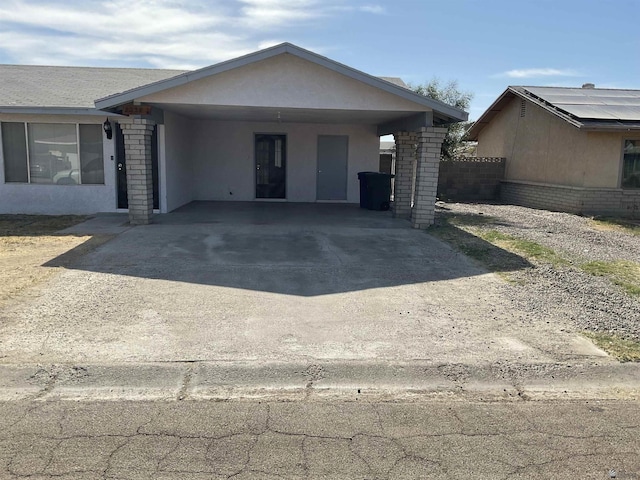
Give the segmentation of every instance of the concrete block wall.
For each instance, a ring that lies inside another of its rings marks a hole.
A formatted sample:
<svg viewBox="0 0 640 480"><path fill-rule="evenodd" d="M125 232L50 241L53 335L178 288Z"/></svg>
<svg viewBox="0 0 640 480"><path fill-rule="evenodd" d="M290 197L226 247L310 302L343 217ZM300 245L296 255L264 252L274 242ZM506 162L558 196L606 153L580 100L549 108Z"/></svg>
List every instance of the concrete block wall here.
<svg viewBox="0 0 640 480"><path fill-rule="evenodd" d="M131 117L119 120L124 136L127 180L129 215L130 223L134 225L144 225L150 223L153 210L153 188L151 143L154 126L154 122L144 119Z"/></svg>
<svg viewBox="0 0 640 480"><path fill-rule="evenodd" d="M395 171L393 212L395 217L409 219L411 215L411 210L413 190L414 164L416 160L416 154L417 134L414 132L399 132L394 135L396 144L396 158Z"/></svg>
<svg viewBox="0 0 640 480"><path fill-rule="evenodd" d="M636 217L640 217L640 190L628 190L618 189L573 187L525 182L505 181L501 185L501 200L506 203L542 209L588 215L610 215Z"/></svg>
<svg viewBox="0 0 640 480"><path fill-rule="evenodd" d="M640 218L640 190L606 189L585 189L582 194L582 213L594 215L618 215L630 217Z"/></svg>
<svg viewBox="0 0 640 480"><path fill-rule="evenodd" d="M417 161L413 210L411 214L412 228L425 229L434 223L435 213L435 205L439 173L439 168L441 153L441 146L447 132L447 128L429 127L422 127L418 133Z"/></svg>
<svg viewBox="0 0 640 480"><path fill-rule="evenodd" d="M499 199L500 183L504 178L506 159L497 157L461 157L448 160L441 159L440 164L437 195L440 200L449 201L469 201L494 200Z"/></svg>

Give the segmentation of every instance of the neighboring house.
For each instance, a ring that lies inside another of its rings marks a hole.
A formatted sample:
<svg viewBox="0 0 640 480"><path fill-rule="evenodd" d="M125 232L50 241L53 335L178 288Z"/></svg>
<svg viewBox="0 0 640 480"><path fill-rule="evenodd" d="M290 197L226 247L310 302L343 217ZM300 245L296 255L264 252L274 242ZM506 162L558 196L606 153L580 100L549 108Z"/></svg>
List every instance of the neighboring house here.
<svg viewBox="0 0 640 480"><path fill-rule="evenodd" d="M477 155L481 157L506 157L505 179L501 186L501 197L505 202L540 208L586 214L611 214L640 215L640 90L597 89L590 83L580 88L536 87L511 86L489 108L470 129L468 138L478 142Z"/></svg>
<svg viewBox="0 0 640 480"><path fill-rule="evenodd" d="M0 159L0 213L43 213L47 214L128 211L132 224L148 224L154 209L163 214L194 200L321 202L359 202L358 171L379 170L379 136L393 134L401 147L399 180L403 187L395 200L395 215L412 219L414 228L422 228L432 223L434 206L439 147L445 130L440 126L467 119L465 112L408 90L400 79L377 78L287 43L192 72L164 70L0 65L0 129L2 148ZM416 184L416 202L411 206L412 182ZM409 166L417 157L419 164L416 175Z"/></svg>

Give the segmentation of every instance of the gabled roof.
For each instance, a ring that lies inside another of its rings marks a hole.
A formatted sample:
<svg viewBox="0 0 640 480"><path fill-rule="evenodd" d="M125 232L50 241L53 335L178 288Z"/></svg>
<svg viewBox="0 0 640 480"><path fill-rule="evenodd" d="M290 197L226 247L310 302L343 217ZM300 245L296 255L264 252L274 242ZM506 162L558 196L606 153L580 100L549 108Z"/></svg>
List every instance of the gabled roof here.
<svg viewBox="0 0 640 480"><path fill-rule="evenodd" d="M284 54L290 54L324 67L346 76L429 108L434 111L434 116L442 122L451 122L467 120L468 113L444 103L416 93L398 84L397 80L378 78L289 43L282 44L211 66L165 79L146 85L140 86L96 100L95 104L97 108L104 109L113 108L123 104L131 102L141 97L159 92L237 68Z"/></svg>
<svg viewBox="0 0 640 480"><path fill-rule="evenodd" d="M184 70L127 68L52 66L15 65L0 65L0 113L94 113L102 115L105 113L95 107L95 100L118 91L123 91L173 77L188 72ZM407 88L403 80L397 77L379 77L383 80Z"/></svg>
<svg viewBox="0 0 640 480"><path fill-rule="evenodd" d="M127 90L181 74L185 70L172 70L129 68L110 68L10 65L0 65L0 113L48 113L105 114L95 108L94 99L120 91Z"/></svg>
<svg viewBox="0 0 640 480"><path fill-rule="evenodd" d="M467 134L467 138L471 140L477 140L479 132L514 98L520 98L531 102L541 107L578 128L586 130L617 131L640 130L640 90L580 88L509 86L474 124Z"/></svg>

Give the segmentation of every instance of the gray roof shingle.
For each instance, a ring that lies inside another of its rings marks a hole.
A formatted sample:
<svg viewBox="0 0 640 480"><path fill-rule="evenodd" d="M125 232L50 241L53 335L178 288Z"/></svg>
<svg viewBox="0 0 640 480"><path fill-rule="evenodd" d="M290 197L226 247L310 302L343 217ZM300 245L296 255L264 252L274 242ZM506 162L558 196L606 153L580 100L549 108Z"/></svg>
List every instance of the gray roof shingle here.
<svg viewBox="0 0 640 480"><path fill-rule="evenodd" d="M0 107L46 107L95 109L94 100L99 98L172 77L185 72L181 70L172 70L128 68L72 67L13 65L0 65Z"/></svg>

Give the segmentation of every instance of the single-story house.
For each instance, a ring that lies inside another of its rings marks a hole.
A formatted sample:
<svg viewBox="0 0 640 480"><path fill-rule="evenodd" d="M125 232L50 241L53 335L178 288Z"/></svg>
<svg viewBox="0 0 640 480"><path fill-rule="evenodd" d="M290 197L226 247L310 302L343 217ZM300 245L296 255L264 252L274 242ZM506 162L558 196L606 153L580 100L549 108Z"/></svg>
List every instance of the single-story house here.
<svg viewBox="0 0 640 480"><path fill-rule="evenodd" d="M415 228L424 228L433 222L440 147L447 124L467 119L466 112L410 91L400 79L375 77L288 43L283 44L195 71L0 65L0 213L78 214L100 212L128 211L132 224L148 224L153 212L166 213L194 200L211 201L359 202L358 171L378 171L380 136L394 134L398 153L394 214L411 219Z"/></svg>
<svg viewBox="0 0 640 480"><path fill-rule="evenodd" d="M478 142L477 155L483 157L506 157L505 178L501 185L501 197L505 202L538 208L584 214L640 215L640 90L600 89L586 83L582 88L537 87L509 86L474 124L466 137Z"/></svg>

